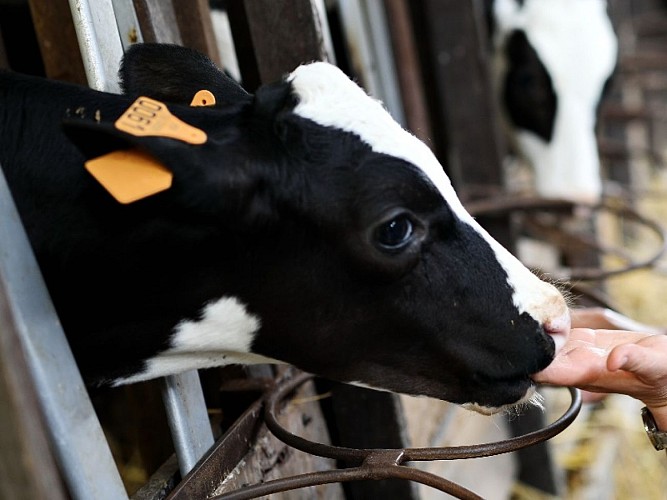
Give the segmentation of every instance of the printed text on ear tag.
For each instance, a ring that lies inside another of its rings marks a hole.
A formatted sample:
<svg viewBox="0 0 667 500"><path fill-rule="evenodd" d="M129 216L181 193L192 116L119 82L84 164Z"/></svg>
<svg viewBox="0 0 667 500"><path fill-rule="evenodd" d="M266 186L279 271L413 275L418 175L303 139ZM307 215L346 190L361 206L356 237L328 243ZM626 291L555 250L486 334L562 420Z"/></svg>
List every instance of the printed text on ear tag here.
<svg viewBox="0 0 667 500"><path fill-rule="evenodd" d="M216 104L216 100L213 94L209 91L204 89L197 92L194 96L189 106L212 106Z"/></svg>
<svg viewBox="0 0 667 500"><path fill-rule="evenodd" d="M206 142L207 137L205 132L184 122L170 113L166 105L149 97L140 97L115 121L115 127L124 132L137 136L152 136L176 139L192 144L202 144Z"/></svg>
<svg viewBox="0 0 667 500"><path fill-rule="evenodd" d="M149 155L135 149L115 151L90 160L85 163L85 167L106 190L119 202L123 204L130 203L168 189L172 183L173 174Z"/></svg>

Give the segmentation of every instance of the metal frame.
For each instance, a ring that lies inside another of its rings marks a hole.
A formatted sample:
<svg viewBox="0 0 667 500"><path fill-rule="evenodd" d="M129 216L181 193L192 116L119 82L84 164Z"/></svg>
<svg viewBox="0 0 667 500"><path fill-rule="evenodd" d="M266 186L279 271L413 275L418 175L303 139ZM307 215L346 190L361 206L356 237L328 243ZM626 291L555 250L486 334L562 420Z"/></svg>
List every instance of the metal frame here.
<svg viewBox="0 0 667 500"><path fill-rule="evenodd" d="M118 500L128 497L100 424L52 303L4 176L0 169L0 290L6 296L9 306L8 317L2 321L12 326L19 338L48 429L53 448L71 496L76 499L103 499ZM116 74L123 51L130 41L141 41L141 33L131 0L69 0L89 85L93 88L110 92L120 92ZM214 443L198 373L193 371L164 378L162 393L181 473L185 475ZM120 35L131 34L131 39Z"/></svg>
<svg viewBox="0 0 667 500"><path fill-rule="evenodd" d="M84 63L91 88L113 92L119 92L117 77L120 62L125 48L133 41L143 41L132 0L69 0L75 27ZM182 374L165 377L162 387L162 394L181 472L184 476L194 465L197 461L214 442L201 385L196 370ZM95 15L92 14L94 2Z"/></svg>
<svg viewBox="0 0 667 500"><path fill-rule="evenodd" d="M55 453L71 495L77 499L103 499L116 500L128 497L112 457L110 450L57 316L15 206L4 176L0 171L0 285L9 302L12 314L8 319L17 331L43 412Z"/></svg>

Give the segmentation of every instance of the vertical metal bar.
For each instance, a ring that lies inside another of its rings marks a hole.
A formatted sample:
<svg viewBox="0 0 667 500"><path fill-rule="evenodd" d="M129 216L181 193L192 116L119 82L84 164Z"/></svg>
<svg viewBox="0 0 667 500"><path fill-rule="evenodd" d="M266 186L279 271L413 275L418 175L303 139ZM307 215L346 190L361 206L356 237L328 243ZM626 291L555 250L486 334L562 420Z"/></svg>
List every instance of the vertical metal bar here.
<svg viewBox="0 0 667 500"><path fill-rule="evenodd" d="M82 500L93 499L117 500L128 497L84 384L47 291L3 174L0 169L0 277L6 287L7 298L12 314L12 321L21 341L49 430L63 475L73 498Z"/></svg>
<svg viewBox="0 0 667 500"><path fill-rule="evenodd" d="M117 29L123 50L127 50L130 45L143 42L143 38L134 6L131 0L112 0L113 8L115 16Z"/></svg>
<svg viewBox="0 0 667 500"><path fill-rule="evenodd" d="M89 0L69 0L70 7L89 85L93 88L110 92L119 93L120 89L117 74L123 50L116 23L110 21L115 19L114 9L111 0L95 0L94 11Z"/></svg>
<svg viewBox="0 0 667 500"><path fill-rule="evenodd" d="M395 67L400 69L396 73L405 115L405 127L420 139L428 144L433 135L431 126L422 73L422 67L416 44L414 29L408 0L384 0L385 10L387 14L387 21L393 49Z"/></svg>
<svg viewBox="0 0 667 500"><path fill-rule="evenodd" d="M121 39L128 38L127 42L131 41L126 35L132 31L137 41L143 40L142 31L138 23L136 13L130 0L98 0L95 5L95 16L91 12L89 0L70 0L77 34L86 68L90 87L111 92L119 92L117 74L126 43L121 43ZM200 382L196 371L166 377L162 393L181 473L186 474L214 441Z"/></svg>
<svg viewBox="0 0 667 500"><path fill-rule="evenodd" d="M355 56L352 60L354 72L358 73L364 87L369 93L383 102L396 121L405 126L405 118L394 63L384 4L380 2L366 2L359 0L337 0L344 28L346 41L350 52Z"/></svg>
<svg viewBox="0 0 667 500"><path fill-rule="evenodd" d="M214 441L199 377L197 371L189 371L178 375L168 376L163 379L162 391L165 408L182 477L188 473L209 448L213 447Z"/></svg>
<svg viewBox="0 0 667 500"><path fill-rule="evenodd" d="M375 60L368 67L376 67L378 82L382 92L377 97L382 100L394 119L405 126L405 116L398 81L394 55L392 49L385 6L383 2L364 2L367 22L367 36L372 47Z"/></svg>

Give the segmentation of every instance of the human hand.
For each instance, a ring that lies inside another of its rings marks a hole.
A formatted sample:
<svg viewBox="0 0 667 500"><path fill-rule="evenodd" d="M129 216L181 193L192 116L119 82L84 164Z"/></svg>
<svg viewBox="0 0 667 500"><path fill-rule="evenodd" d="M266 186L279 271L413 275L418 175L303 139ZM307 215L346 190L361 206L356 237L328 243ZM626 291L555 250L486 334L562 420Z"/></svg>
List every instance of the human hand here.
<svg viewBox="0 0 667 500"><path fill-rule="evenodd" d="M583 328L573 328L566 343L547 368L533 377L536 382L550 385L571 386L593 392L626 394L642 401L651 411L660 429L667 430L667 336L627 330L595 330Z"/></svg>

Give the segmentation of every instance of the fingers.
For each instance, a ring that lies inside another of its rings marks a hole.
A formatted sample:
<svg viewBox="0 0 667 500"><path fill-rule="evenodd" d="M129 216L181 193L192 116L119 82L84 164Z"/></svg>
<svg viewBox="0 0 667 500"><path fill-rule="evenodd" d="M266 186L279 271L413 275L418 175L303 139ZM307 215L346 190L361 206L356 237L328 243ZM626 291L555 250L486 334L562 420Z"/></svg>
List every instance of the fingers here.
<svg viewBox="0 0 667 500"><path fill-rule="evenodd" d="M570 334L566 343L556 356L552 363L543 371L533 376L535 382L557 385L571 385L581 387L602 387L613 382L614 376L624 383L627 377L614 375L611 373L620 369L627 360L627 346L634 345L638 342L648 342L650 335L638 332L613 330L596 330L577 328L571 330ZM631 352L632 361L639 365L647 361L643 358L647 353L639 352Z"/></svg>
<svg viewBox="0 0 667 500"><path fill-rule="evenodd" d="M610 371L615 371L621 369L632 373L642 380L651 381L657 381L663 379L667 379L667 353L655 349L650 345L638 344L626 344L615 347L610 353L607 362L607 366Z"/></svg>
<svg viewBox="0 0 667 500"><path fill-rule="evenodd" d="M598 348L590 342L574 340L569 340L566 345L559 353L551 364L544 370L534 375L533 378L536 382L556 385L579 386L583 384L590 384L599 378L601 374L607 371L607 350Z"/></svg>

